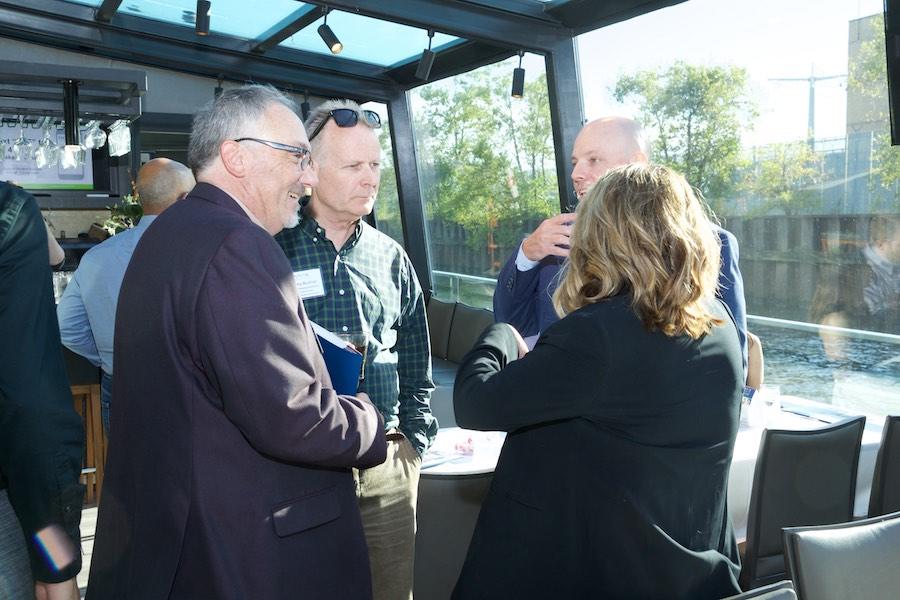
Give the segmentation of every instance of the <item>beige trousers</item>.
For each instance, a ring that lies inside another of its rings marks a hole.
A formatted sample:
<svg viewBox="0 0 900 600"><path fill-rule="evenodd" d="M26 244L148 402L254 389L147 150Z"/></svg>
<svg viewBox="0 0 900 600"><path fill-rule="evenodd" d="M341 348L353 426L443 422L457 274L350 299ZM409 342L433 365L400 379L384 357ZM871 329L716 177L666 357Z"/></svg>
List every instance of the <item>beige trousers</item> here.
<svg viewBox="0 0 900 600"><path fill-rule="evenodd" d="M421 460L408 440L399 433L389 433L387 457L384 463L370 469L354 470L358 500L369 553L374 600L412 600L416 524L415 516L419 475Z"/></svg>

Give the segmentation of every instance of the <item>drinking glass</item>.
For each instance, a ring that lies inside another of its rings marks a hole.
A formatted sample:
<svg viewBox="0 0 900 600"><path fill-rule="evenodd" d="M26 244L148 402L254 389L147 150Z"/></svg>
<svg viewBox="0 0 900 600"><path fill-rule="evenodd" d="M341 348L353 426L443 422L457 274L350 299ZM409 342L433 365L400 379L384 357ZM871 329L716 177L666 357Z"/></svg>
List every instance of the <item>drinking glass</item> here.
<svg viewBox="0 0 900 600"><path fill-rule="evenodd" d="M57 161L58 147L51 138L50 128L49 126L44 129L44 136L34 151L34 158L37 167L41 169L47 168L55 165Z"/></svg>
<svg viewBox="0 0 900 600"><path fill-rule="evenodd" d="M61 271L53 273L53 283L55 299L58 304L68 284L72 274L71 272Z"/></svg>
<svg viewBox="0 0 900 600"><path fill-rule="evenodd" d="M89 122L84 136L83 145L85 149L97 149L103 146L107 140L107 134L101 129L98 121L94 120Z"/></svg>
<svg viewBox="0 0 900 600"><path fill-rule="evenodd" d="M21 129L19 138L14 141L12 145L12 152L13 160L20 162L29 160L32 158L33 146L33 142L29 139L25 137L25 130L24 119L20 119L20 125Z"/></svg>
<svg viewBox="0 0 900 600"><path fill-rule="evenodd" d="M766 415L766 421L770 423L776 420L780 414L781 410L781 391L779 385L767 384L762 384L757 394L762 399Z"/></svg>

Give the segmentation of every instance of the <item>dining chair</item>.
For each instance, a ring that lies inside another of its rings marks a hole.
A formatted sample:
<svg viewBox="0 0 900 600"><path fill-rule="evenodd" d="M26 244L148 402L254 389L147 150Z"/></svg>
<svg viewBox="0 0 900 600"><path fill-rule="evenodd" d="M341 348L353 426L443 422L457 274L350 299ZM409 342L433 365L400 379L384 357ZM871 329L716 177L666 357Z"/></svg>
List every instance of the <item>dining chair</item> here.
<svg viewBox="0 0 900 600"><path fill-rule="evenodd" d="M865 417L855 417L827 427L811 430L764 430L755 467L748 514L746 548L739 580L742 590L749 590L787 578L787 570L783 553L782 528L786 527L837 523L849 521L853 513L857 469Z"/></svg>
<svg viewBox="0 0 900 600"><path fill-rule="evenodd" d="M900 511L900 416L887 416L884 424L881 443L877 455L867 516L872 517Z"/></svg>
<svg viewBox="0 0 900 600"><path fill-rule="evenodd" d="M730 596L721 600L746 600L750 599L761 600L796 600L797 596L795 592L791 581L785 580L736 595Z"/></svg>
<svg viewBox="0 0 900 600"><path fill-rule="evenodd" d="M842 524L784 528L783 537L788 566L799 600L878 600L897 597L900 586L900 570L897 558L897 550L900 546L900 511L890 514Z"/></svg>

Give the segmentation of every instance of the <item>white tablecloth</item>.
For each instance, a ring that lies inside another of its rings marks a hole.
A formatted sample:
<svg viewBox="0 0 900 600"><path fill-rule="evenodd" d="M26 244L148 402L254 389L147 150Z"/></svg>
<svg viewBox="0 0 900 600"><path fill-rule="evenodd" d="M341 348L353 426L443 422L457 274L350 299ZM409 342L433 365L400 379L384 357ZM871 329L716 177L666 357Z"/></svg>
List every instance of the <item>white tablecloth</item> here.
<svg viewBox="0 0 900 600"><path fill-rule="evenodd" d="M740 541L745 540L751 490L756 461L762 436L763 428L742 427L737 435L732 461L728 489L728 501L736 537ZM873 477L875 460L880 442L882 422L878 419L869 418L864 431L858 466L854 516L861 517L867 514L869 496ZM781 411L776 418L767 420L766 427L773 429L806 430L830 426L821 420Z"/></svg>

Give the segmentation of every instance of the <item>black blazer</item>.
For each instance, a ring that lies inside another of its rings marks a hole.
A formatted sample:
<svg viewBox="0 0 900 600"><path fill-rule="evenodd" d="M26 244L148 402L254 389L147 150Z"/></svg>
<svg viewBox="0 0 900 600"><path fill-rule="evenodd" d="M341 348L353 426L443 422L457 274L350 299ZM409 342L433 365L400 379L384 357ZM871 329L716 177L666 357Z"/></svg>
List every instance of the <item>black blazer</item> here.
<svg viewBox="0 0 900 600"><path fill-rule="evenodd" d="M28 192L0 181L0 489L8 487L9 500L20 522L28 549L33 577L44 582L59 582L74 577L81 569L80 551L74 552L76 560L58 571L50 565L34 534L51 525L62 527L70 539L73 548L80 548L79 524L84 490L79 482L84 448L84 433L80 417L75 411L66 373L56 316L46 231L37 202Z"/></svg>
<svg viewBox="0 0 900 600"><path fill-rule="evenodd" d="M255 224L225 192L202 182L189 195L158 217L140 240L122 283L116 320L114 397L107 474L100 507L87 598L106 599L144 598L225 599L367 598L371 595L368 559L350 466L367 467L384 461L386 448L381 417L370 403L335 394L295 289L289 262L271 236Z"/></svg>
<svg viewBox="0 0 900 600"><path fill-rule="evenodd" d="M734 324L721 302L715 301L714 313L727 322L699 340L647 332L630 307L630 297L623 295L584 307L547 329L531 353L519 361L512 332L504 324L490 327L464 361L457 375L454 394L457 423L464 428L509 431L453 598L681 598L695 600L718 598L738 592L739 559L726 504L727 478L738 425L742 370L741 352Z"/></svg>

